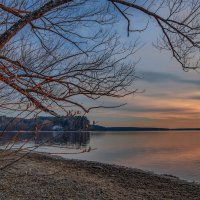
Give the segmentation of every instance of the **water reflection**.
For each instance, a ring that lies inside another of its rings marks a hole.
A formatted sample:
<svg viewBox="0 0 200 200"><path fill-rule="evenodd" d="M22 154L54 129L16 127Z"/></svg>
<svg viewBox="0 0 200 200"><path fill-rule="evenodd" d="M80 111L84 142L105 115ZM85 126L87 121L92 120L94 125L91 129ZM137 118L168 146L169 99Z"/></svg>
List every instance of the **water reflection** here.
<svg viewBox="0 0 200 200"><path fill-rule="evenodd" d="M97 148L97 151L93 151L89 154L77 155L64 155L65 158L69 158L82 159L105 162L106 163L117 164L135 168L139 168L152 171L163 174L171 174L182 178L187 180L200 182L200 131L171 131L167 132L108 132L104 134L96 133L91 134L90 146Z"/></svg>
<svg viewBox="0 0 200 200"><path fill-rule="evenodd" d="M200 182L200 131L179 131L157 132L82 132L39 132L38 135L28 132L19 133L18 139L24 142L30 139L33 144L48 144L37 149L38 151L60 155L68 159L79 159L96 161L127 166L130 167L153 171L157 173L170 174L192 181L196 181ZM0 138L1 145L5 145L6 141L16 136L16 132L9 132ZM62 145L70 147L73 149L65 148L60 148Z"/></svg>
<svg viewBox="0 0 200 200"><path fill-rule="evenodd" d="M52 145L56 144L63 145L70 147L79 148L86 147L90 142L90 133L88 132L70 132L56 131L52 131L50 132L36 132L38 133L32 132L6 132L1 136L0 137L0 145L4 145L4 146L9 143L13 143L17 144L21 143L22 144L26 142L29 142L40 145Z"/></svg>

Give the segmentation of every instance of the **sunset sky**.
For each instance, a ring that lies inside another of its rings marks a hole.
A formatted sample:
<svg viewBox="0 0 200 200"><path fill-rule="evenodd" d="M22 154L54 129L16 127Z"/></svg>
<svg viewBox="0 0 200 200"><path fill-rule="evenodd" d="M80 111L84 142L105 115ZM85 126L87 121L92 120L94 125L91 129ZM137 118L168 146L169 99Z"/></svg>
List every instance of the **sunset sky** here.
<svg viewBox="0 0 200 200"><path fill-rule="evenodd" d="M101 87L99 86L101 82L105 83L102 89L108 88L103 93L104 96L108 96L110 88L109 81L110 72L105 73L105 71L101 69L104 73L98 77L105 76L105 82L101 79L95 87L91 86L92 81L82 85L84 92L88 90L95 97L95 101L80 92L80 84L84 83L83 79L76 78L71 75L66 79L72 84L73 80L77 84L77 88L73 86L75 92L70 93L72 88L61 87L61 91L55 87L55 91L56 97L53 98L57 100L57 94L62 95L69 92L68 99L64 101L68 103L66 108L74 110L82 111L81 114L85 114L88 108L100 106L113 107L126 103L124 106L113 108L91 110L87 116L91 122L94 121L99 125L108 126L124 126L176 128L181 128L186 127L195 128L200 127L200 71L192 71L185 72L177 61L172 57L171 52L164 51L160 51L153 46L161 34L161 29L153 17L149 18L149 16L136 9L129 10L128 16L131 23L130 30L144 30L146 31L132 32L127 37L127 21L119 10L112 6L105 7L107 0L97 1L97 9L99 6L101 15L96 15L93 20L90 19L86 24L79 26L75 23L71 28L76 32L70 35L70 31L64 31L63 35L69 34L69 41L72 39L72 42L65 41L55 56L61 57L65 56L69 57L68 61L59 62L60 70L58 67L53 70L49 70L48 73L52 73L54 77L61 70L69 70L68 74L72 73L70 70L73 62L75 63L74 67L79 66L80 62L85 68L85 62L90 64L91 60L96 59L98 52L102 53L102 59L106 53L106 48L111 46L112 42L99 45L98 40L92 39L99 35L105 40L106 36L100 34L105 32L110 38L116 37L115 33L118 33L121 48L125 42L126 48L137 41L138 45L138 51L133 55L125 60L121 59L124 55L120 55L119 50L116 54L107 57L113 61L116 57L120 60L120 65L124 60L125 66L129 66L130 61L134 63L138 61L135 70L137 78L132 86L131 91L137 90L137 93L121 98L110 98L106 97L96 100L96 98L102 95ZM151 8L153 12L158 9L161 16L169 15L166 5L160 7L158 1L152 1L155 2L155 7ZM60 43L60 39L56 39L54 34L48 37L44 34L44 40L52 48L52 41ZM38 45L44 48L37 36L31 37L32 29L30 35L25 36L36 45L35 49ZM92 1L86 1L81 11L83 15L88 8L96 11L93 6ZM97 50L90 54L91 58L85 52L83 58L79 53L83 54L82 47L89 52L94 47L93 43L97 44ZM113 67L113 74L116 74L113 62L103 62L102 66L109 65L105 68ZM71 61L69 53L74 54L78 52L80 60L74 57ZM71 9L67 15L72 15L72 20L78 13ZM23 38L31 27L27 26L23 31L21 31ZM96 77L91 70L80 70L84 78L84 73L90 73ZM136 0L135 3L142 5L149 1L141 0ZM123 74L130 74L127 69L127 73L118 72L122 74L120 81L116 78L117 82L122 82ZM58 109L59 114L63 115L63 109L56 107L52 109ZM99 23L94 23L88 22L100 18ZM178 43L178 45L183 51L188 49ZM95 91L100 89L99 95L94 95ZM182 14L187 14L187 9L183 9ZM8 110L8 115L13 115L12 110ZM52 108L52 103L46 106ZM123 5L119 5L121 9L124 9ZM114 91L123 91L118 88ZM49 115L49 112L40 114ZM189 56L194 55L197 57L196 54L188 54ZM66 12L63 11L62 19ZM45 58L45 63L50 61ZM117 40L116 46L120 46ZM68 91L62 92L63 88ZM102 11L106 8L106 13ZM78 49L74 42L78 44ZM98 68L94 70L96 74ZM82 39L91 37L91 39ZM82 110L81 107L87 108ZM18 75L14 76L18 79ZM57 85L65 85L60 83ZM176 46L176 41L173 46Z"/></svg>
<svg viewBox="0 0 200 200"><path fill-rule="evenodd" d="M158 28L152 22L149 27L145 32L140 34L140 44L144 45L135 56L135 59L142 58L141 59L136 68L136 74L143 79L141 79L136 81L133 86L139 90L137 94L120 99L105 99L100 103L103 105L113 105L123 103L128 103L125 106L113 109L105 109L93 110L88 116L91 121L96 120L98 125L111 126L130 126L153 127L167 127L171 128L184 127L200 127L200 108L199 104L200 100L200 73L194 71L184 72L180 65L174 60L168 52L163 51L161 52L152 46L152 42L155 42L160 33ZM137 36L133 34L127 37L126 30L126 23L122 20L117 28L116 28L121 35L123 41L129 41L134 40ZM142 24L143 16L138 17L136 26Z"/></svg>

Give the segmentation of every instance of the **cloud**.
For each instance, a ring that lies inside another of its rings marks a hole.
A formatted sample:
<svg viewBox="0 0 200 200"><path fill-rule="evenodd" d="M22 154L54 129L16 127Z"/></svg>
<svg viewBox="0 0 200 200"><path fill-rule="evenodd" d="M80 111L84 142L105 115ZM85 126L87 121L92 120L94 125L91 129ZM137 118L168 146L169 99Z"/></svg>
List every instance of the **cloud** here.
<svg viewBox="0 0 200 200"><path fill-rule="evenodd" d="M184 84L191 84L199 86L200 84L200 79L189 79L183 78L177 75L173 74L157 72L144 71L140 72L142 79L140 79L141 81L151 83L155 83L172 82Z"/></svg>
<svg viewBox="0 0 200 200"><path fill-rule="evenodd" d="M184 110L181 106L181 108L174 107L170 107L168 106L164 108L162 107L152 107L152 108L148 106L137 107L135 106L128 106L124 107L121 107L122 110L127 112L140 113L140 112L143 113L156 113L154 112L159 113L179 113L177 112L181 113L190 112L191 110L192 109L185 108Z"/></svg>
<svg viewBox="0 0 200 200"><path fill-rule="evenodd" d="M193 95L195 96L190 96L187 98L195 100L200 100L200 95Z"/></svg>

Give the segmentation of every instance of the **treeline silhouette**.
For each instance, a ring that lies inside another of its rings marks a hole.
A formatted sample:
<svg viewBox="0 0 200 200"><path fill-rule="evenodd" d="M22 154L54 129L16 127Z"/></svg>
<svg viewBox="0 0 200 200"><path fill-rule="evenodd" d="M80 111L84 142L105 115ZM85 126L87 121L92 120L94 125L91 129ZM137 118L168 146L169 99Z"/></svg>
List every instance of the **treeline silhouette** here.
<svg viewBox="0 0 200 200"><path fill-rule="evenodd" d="M76 116L56 117L43 117L43 116L32 119L15 118L11 117L1 116L0 119L0 130L3 131L73 131L84 130L88 130L90 126L90 123L86 116Z"/></svg>

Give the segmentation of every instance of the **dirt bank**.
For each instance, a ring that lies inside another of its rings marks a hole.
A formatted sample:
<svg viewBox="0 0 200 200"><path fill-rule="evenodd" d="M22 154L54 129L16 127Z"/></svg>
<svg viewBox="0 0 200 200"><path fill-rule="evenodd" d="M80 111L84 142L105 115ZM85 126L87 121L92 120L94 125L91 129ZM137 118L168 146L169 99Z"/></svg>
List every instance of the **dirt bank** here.
<svg viewBox="0 0 200 200"><path fill-rule="evenodd" d="M140 170L92 162L69 160L64 160L60 158L34 154L31 154L18 162L4 171L0 171L0 200L11 200L24 199L28 200L43 199L67 200L70 199L81 200L85 199L92 200L101 199L112 200L139 199L141 200L150 199L154 200L171 199L191 200L200 199L200 185L186 182L174 177L166 176L162 176ZM0 166L3 166L6 162L1 160Z"/></svg>

